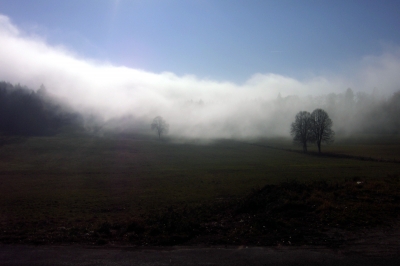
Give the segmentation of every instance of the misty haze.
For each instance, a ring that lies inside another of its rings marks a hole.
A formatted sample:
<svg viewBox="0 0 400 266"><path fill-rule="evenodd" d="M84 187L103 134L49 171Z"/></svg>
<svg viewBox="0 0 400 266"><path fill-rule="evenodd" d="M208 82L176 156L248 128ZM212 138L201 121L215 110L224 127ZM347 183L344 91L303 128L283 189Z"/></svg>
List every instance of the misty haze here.
<svg viewBox="0 0 400 266"><path fill-rule="evenodd" d="M355 1L335 3L256 1L233 1L229 5L221 1L136 1L114 0L33 4L24 0L9 2L0 0L0 243L5 247L15 244L32 245L81 245L109 247L199 246L218 247L321 247L349 254L357 249L358 259L372 253L378 258L395 259L399 248L400 168L400 37L392 25L399 25L400 5L395 1L384 4L371 1L364 5Z"/></svg>

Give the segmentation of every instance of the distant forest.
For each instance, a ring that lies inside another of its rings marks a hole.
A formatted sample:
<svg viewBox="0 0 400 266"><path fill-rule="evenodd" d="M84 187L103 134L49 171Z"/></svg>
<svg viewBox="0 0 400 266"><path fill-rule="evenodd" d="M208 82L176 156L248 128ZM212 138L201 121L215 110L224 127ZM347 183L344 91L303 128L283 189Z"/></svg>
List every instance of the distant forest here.
<svg viewBox="0 0 400 266"><path fill-rule="evenodd" d="M342 93L335 93L319 96L310 96L301 98L294 95L283 97L279 95L277 99L270 101L251 102L253 105L257 103L267 116L256 117L246 126L250 130L256 128L261 123L265 127L254 134L256 136L289 135L291 124L297 112L322 108L328 113L333 122L333 129L338 137L354 134L400 134L400 91L396 92L389 96L381 96L377 90L370 94L363 92L354 93L350 88ZM41 136L51 136L60 132L85 131L90 134L100 134L105 131L128 132L139 130L149 133L151 120L155 117L137 117L133 114L120 117L113 117L106 121L95 114L80 113L68 107L67 103L49 94L43 86L36 91L21 85L15 85L5 82L0 82L0 135ZM199 108L200 112L208 104L201 101L201 104L191 102L193 108ZM229 125L233 125L232 129L243 127L238 121L224 121ZM183 106L181 112L187 111L188 106ZM211 131L208 126L203 127Z"/></svg>
<svg viewBox="0 0 400 266"><path fill-rule="evenodd" d="M5 135L36 136L47 136L57 134L62 128L69 127L78 127L82 122L81 115L76 113L67 111L65 107L50 97L43 86L36 92L26 87L19 85L15 85L5 82L0 82L0 134Z"/></svg>

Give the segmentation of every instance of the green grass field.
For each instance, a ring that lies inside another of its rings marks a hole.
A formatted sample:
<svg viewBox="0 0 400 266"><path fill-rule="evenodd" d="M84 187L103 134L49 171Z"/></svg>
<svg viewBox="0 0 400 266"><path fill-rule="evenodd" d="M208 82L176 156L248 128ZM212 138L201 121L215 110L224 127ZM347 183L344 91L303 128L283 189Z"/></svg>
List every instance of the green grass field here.
<svg viewBox="0 0 400 266"><path fill-rule="evenodd" d="M23 242L42 242L47 243L67 241L82 242L82 234L90 234L96 230L100 232L105 225L120 225L115 228L150 219L156 219L152 215L163 213L171 206L178 209L187 208L193 210L202 206L216 206L220 202L230 204L268 185L276 185L284 182L297 181L297 183L326 182L331 185L355 180L365 182L391 176L400 176L400 163L378 161L381 158L392 159L400 158L400 138L393 138L389 141L374 141L370 144L366 141L352 142L347 139L322 149L327 152L375 158L377 161L366 161L353 158L328 157L303 154L299 152L300 148L292 145L290 140L282 139L270 139L257 142L247 141L221 140L202 145L195 142L177 143L149 138L133 137L119 137L59 136L57 137L39 137L24 139L3 137L0 149L0 211L1 241L6 243ZM107 237L101 234L101 239Z"/></svg>

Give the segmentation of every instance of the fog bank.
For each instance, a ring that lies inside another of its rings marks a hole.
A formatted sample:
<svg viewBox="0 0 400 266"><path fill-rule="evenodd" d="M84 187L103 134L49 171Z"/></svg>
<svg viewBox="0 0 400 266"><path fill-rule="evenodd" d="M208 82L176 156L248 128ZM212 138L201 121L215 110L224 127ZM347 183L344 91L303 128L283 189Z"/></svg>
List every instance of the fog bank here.
<svg viewBox="0 0 400 266"><path fill-rule="evenodd" d="M45 39L20 30L6 16L0 15L0 80L24 85L37 90L43 83L50 95L63 100L74 110L102 125L106 124L105 128L120 130L134 127L149 130L152 119L159 114L170 124L170 135L181 137L212 138L239 138L284 135L289 135L289 127L297 112L303 110L311 111L315 108L325 108L332 117L334 130L341 132L352 132L364 127L359 111L363 114L373 105L364 106L355 112L355 107L338 104L348 87L353 88L354 104L364 96L368 98L375 87L374 100L368 104L379 105L378 102L386 101L400 86L398 75L400 71L400 49L394 48L378 56L365 56L351 73L347 75L314 76L304 80L300 80L272 73L256 73L243 84L237 84L227 81L218 81L198 78L193 75L178 76L170 72L154 73L79 57L65 47L48 45ZM349 111L357 119L359 124L355 124L350 118Z"/></svg>

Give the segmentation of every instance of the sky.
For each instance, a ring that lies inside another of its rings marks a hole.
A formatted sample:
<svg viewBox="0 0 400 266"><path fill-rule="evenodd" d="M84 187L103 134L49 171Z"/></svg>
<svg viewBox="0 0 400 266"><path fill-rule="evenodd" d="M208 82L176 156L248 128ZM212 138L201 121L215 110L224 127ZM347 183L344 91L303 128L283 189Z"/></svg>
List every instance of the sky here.
<svg viewBox="0 0 400 266"><path fill-rule="evenodd" d="M278 1L196 0L76 0L63 1L41 0L33 1L27 0L0 0L0 13L9 17L15 25L21 29L44 38L49 45L62 45L82 57L157 73L168 71L180 75L190 74L219 81L232 81L239 84L243 83L255 73L272 73L299 78L306 78L312 75L343 71L344 65L353 63L367 55L380 55L387 45L398 45L400 41L398 30L400 23L400 1L373 1L369 0L349 1L293 1L282 0Z"/></svg>
<svg viewBox="0 0 400 266"><path fill-rule="evenodd" d="M238 104L247 99L275 99L279 93L283 96L294 95L304 96L343 92L350 87L354 90L370 92L375 88L389 94L400 88L400 36L398 29L400 22L400 1L340 1L307 0L299 1L177 0L71 0L67 1L35 0L0 0L0 79L13 83L20 83L36 89L43 83L54 95L64 98L80 110L99 112L105 119L130 113L143 117L164 114L173 123L186 123L193 120L209 123L210 119L215 123L235 117ZM201 101L209 105L205 108L183 117L177 105L190 101ZM246 109L253 107L249 104L242 107Z"/></svg>

